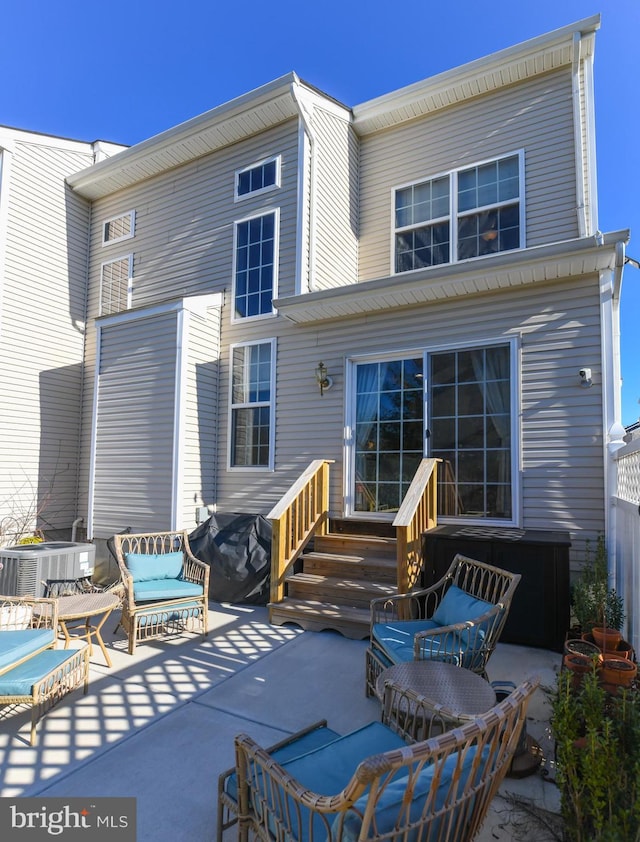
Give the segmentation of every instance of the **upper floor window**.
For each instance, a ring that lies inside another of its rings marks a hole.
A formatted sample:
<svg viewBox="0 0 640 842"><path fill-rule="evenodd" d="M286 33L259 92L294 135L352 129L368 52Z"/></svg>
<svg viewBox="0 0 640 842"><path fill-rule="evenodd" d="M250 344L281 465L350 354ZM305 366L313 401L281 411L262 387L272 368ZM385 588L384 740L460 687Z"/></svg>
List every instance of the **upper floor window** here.
<svg viewBox="0 0 640 842"><path fill-rule="evenodd" d="M102 244L105 245L131 238L135 235L135 210L129 212L107 220L103 224L103 229Z"/></svg>
<svg viewBox="0 0 640 842"><path fill-rule="evenodd" d="M518 153L403 187L395 190L395 272L399 273L524 247L523 202L523 177L522 154Z"/></svg>
<svg viewBox="0 0 640 842"><path fill-rule="evenodd" d="M250 195L275 189L280 186L280 157L278 156L261 162L250 167L235 172L235 196L237 200Z"/></svg>
<svg viewBox="0 0 640 842"><path fill-rule="evenodd" d="M101 279L100 294L99 315L106 315L116 313L130 308L131 304L133 266L133 254L103 263L101 267Z"/></svg>
<svg viewBox="0 0 640 842"><path fill-rule="evenodd" d="M278 212L274 211L263 215L240 221L235 224L234 308L234 318L243 318L270 315L273 311L272 303L276 289L277 243Z"/></svg>

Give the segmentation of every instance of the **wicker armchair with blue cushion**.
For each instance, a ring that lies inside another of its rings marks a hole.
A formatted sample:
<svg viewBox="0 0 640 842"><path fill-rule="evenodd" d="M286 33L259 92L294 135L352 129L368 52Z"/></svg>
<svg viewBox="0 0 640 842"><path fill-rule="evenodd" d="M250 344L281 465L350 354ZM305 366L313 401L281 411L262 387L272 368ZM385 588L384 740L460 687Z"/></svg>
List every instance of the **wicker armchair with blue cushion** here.
<svg viewBox="0 0 640 842"><path fill-rule="evenodd" d="M251 834L264 842L295 840L302 842L376 842L404 840L427 842L465 842L474 838L482 824L491 801L510 765L525 718L527 706L538 683L536 679L522 683L507 699L465 725L427 740L407 745L402 720L375 722L341 737L321 722L268 750L261 747L245 734L235 737L236 765L219 778L217 840L221 842L224 831L237 824L238 839L244 842ZM398 709L386 704L386 710Z"/></svg>
<svg viewBox="0 0 640 842"><path fill-rule="evenodd" d="M366 689L368 695L374 695L377 677L387 666L412 660L440 660L466 668L486 677L486 665L498 641L508 615L513 594L522 576L457 554L443 578L429 588L377 599L371 601L371 619L370 642L366 655Z"/></svg>
<svg viewBox="0 0 640 842"><path fill-rule="evenodd" d="M209 566L192 555L186 530L140 534L118 534L112 538L125 592L123 597L121 623L128 637L130 654L134 653L137 642L185 630L199 631L206 636L208 632L208 612Z"/></svg>

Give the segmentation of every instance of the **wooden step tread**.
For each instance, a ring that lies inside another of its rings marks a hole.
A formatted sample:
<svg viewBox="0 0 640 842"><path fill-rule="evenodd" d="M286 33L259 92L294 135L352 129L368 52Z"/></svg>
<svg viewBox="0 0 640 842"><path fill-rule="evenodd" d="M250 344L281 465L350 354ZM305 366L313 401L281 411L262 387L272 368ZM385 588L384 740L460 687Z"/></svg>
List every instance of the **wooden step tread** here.
<svg viewBox="0 0 640 842"><path fill-rule="evenodd" d="M371 615L368 609L321 602L312 600L302 600L288 597L278 603L269 603L268 607L271 611L302 616L307 615L315 617L321 617L329 621L346 620L363 624L369 628Z"/></svg>
<svg viewBox="0 0 640 842"><path fill-rule="evenodd" d="M325 560L335 562L340 562L344 561L347 564L358 565L356 564L376 566L395 569L396 567L396 559L383 556L366 556L335 552L328 552L317 550L312 550L303 554L302 559Z"/></svg>
<svg viewBox="0 0 640 842"><path fill-rule="evenodd" d="M305 572L300 572L287 576L287 582L303 583L312 586L319 586L325 589L334 589L338 591L347 591L353 593L371 594L371 598L390 595L396 593L397 589L394 584L358 579L352 579Z"/></svg>

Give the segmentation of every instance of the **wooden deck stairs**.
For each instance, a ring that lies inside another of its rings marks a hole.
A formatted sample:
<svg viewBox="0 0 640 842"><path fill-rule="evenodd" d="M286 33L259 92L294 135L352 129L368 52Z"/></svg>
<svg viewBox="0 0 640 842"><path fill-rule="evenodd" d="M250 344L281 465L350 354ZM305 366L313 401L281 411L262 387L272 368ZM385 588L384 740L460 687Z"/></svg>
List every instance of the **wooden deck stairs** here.
<svg viewBox="0 0 640 842"><path fill-rule="evenodd" d="M276 625L293 623L306 630L319 631L329 629L336 630L348 638L363 639L369 636L371 599L397 592L396 542L394 528L388 523L356 521L332 521L328 535L316 535L312 543L301 556L285 579L285 598L280 602L270 604L270 621Z"/></svg>

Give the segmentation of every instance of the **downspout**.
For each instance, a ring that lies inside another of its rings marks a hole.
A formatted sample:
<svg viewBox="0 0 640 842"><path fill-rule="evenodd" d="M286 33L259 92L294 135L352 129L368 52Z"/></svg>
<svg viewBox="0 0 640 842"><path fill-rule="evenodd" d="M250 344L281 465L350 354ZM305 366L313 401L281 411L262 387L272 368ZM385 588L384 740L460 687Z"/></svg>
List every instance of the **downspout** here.
<svg viewBox="0 0 640 842"><path fill-rule="evenodd" d="M297 75L291 85L291 94L298 108L304 134L308 137L310 150L309 169L309 228L308 251L308 266L306 283L307 289L303 290L302 250L301 242L298 242L297 259L298 270L297 275L299 289L295 290L297 294L314 291L315 261L315 236L316 204L315 200L316 162L315 158L316 148L316 141L312 127L310 116L300 95L300 82ZM299 183L299 209L298 214L299 224L302 225L304 204L304 177ZM299 172L304 172L304 157L301 155L303 166L299 166Z"/></svg>
<svg viewBox="0 0 640 842"><path fill-rule="evenodd" d="M578 237L584 238L587 234L584 181L585 177L585 171L584 150L582 134L582 94L580 80L581 46L581 34L577 32L573 35L572 73L572 94L574 129L574 148L576 172L576 206L578 230Z"/></svg>
<svg viewBox="0 0 640 842"><path fill-rule="evenodd" d="M608 553L610 582L619 592L623 593L618 564L617 531L617 512L615 504L618 478L618 470L615 454L624 444L625 430L621 422L621 399L620 392L621 376L619 306L625 257L625 242L619 240L615 245L615 260L613 270L601 273L600 284L601 315L602 333L601 340L603 395L603 428L606 432L604 453L605 507L605 531Z"/></svg>

